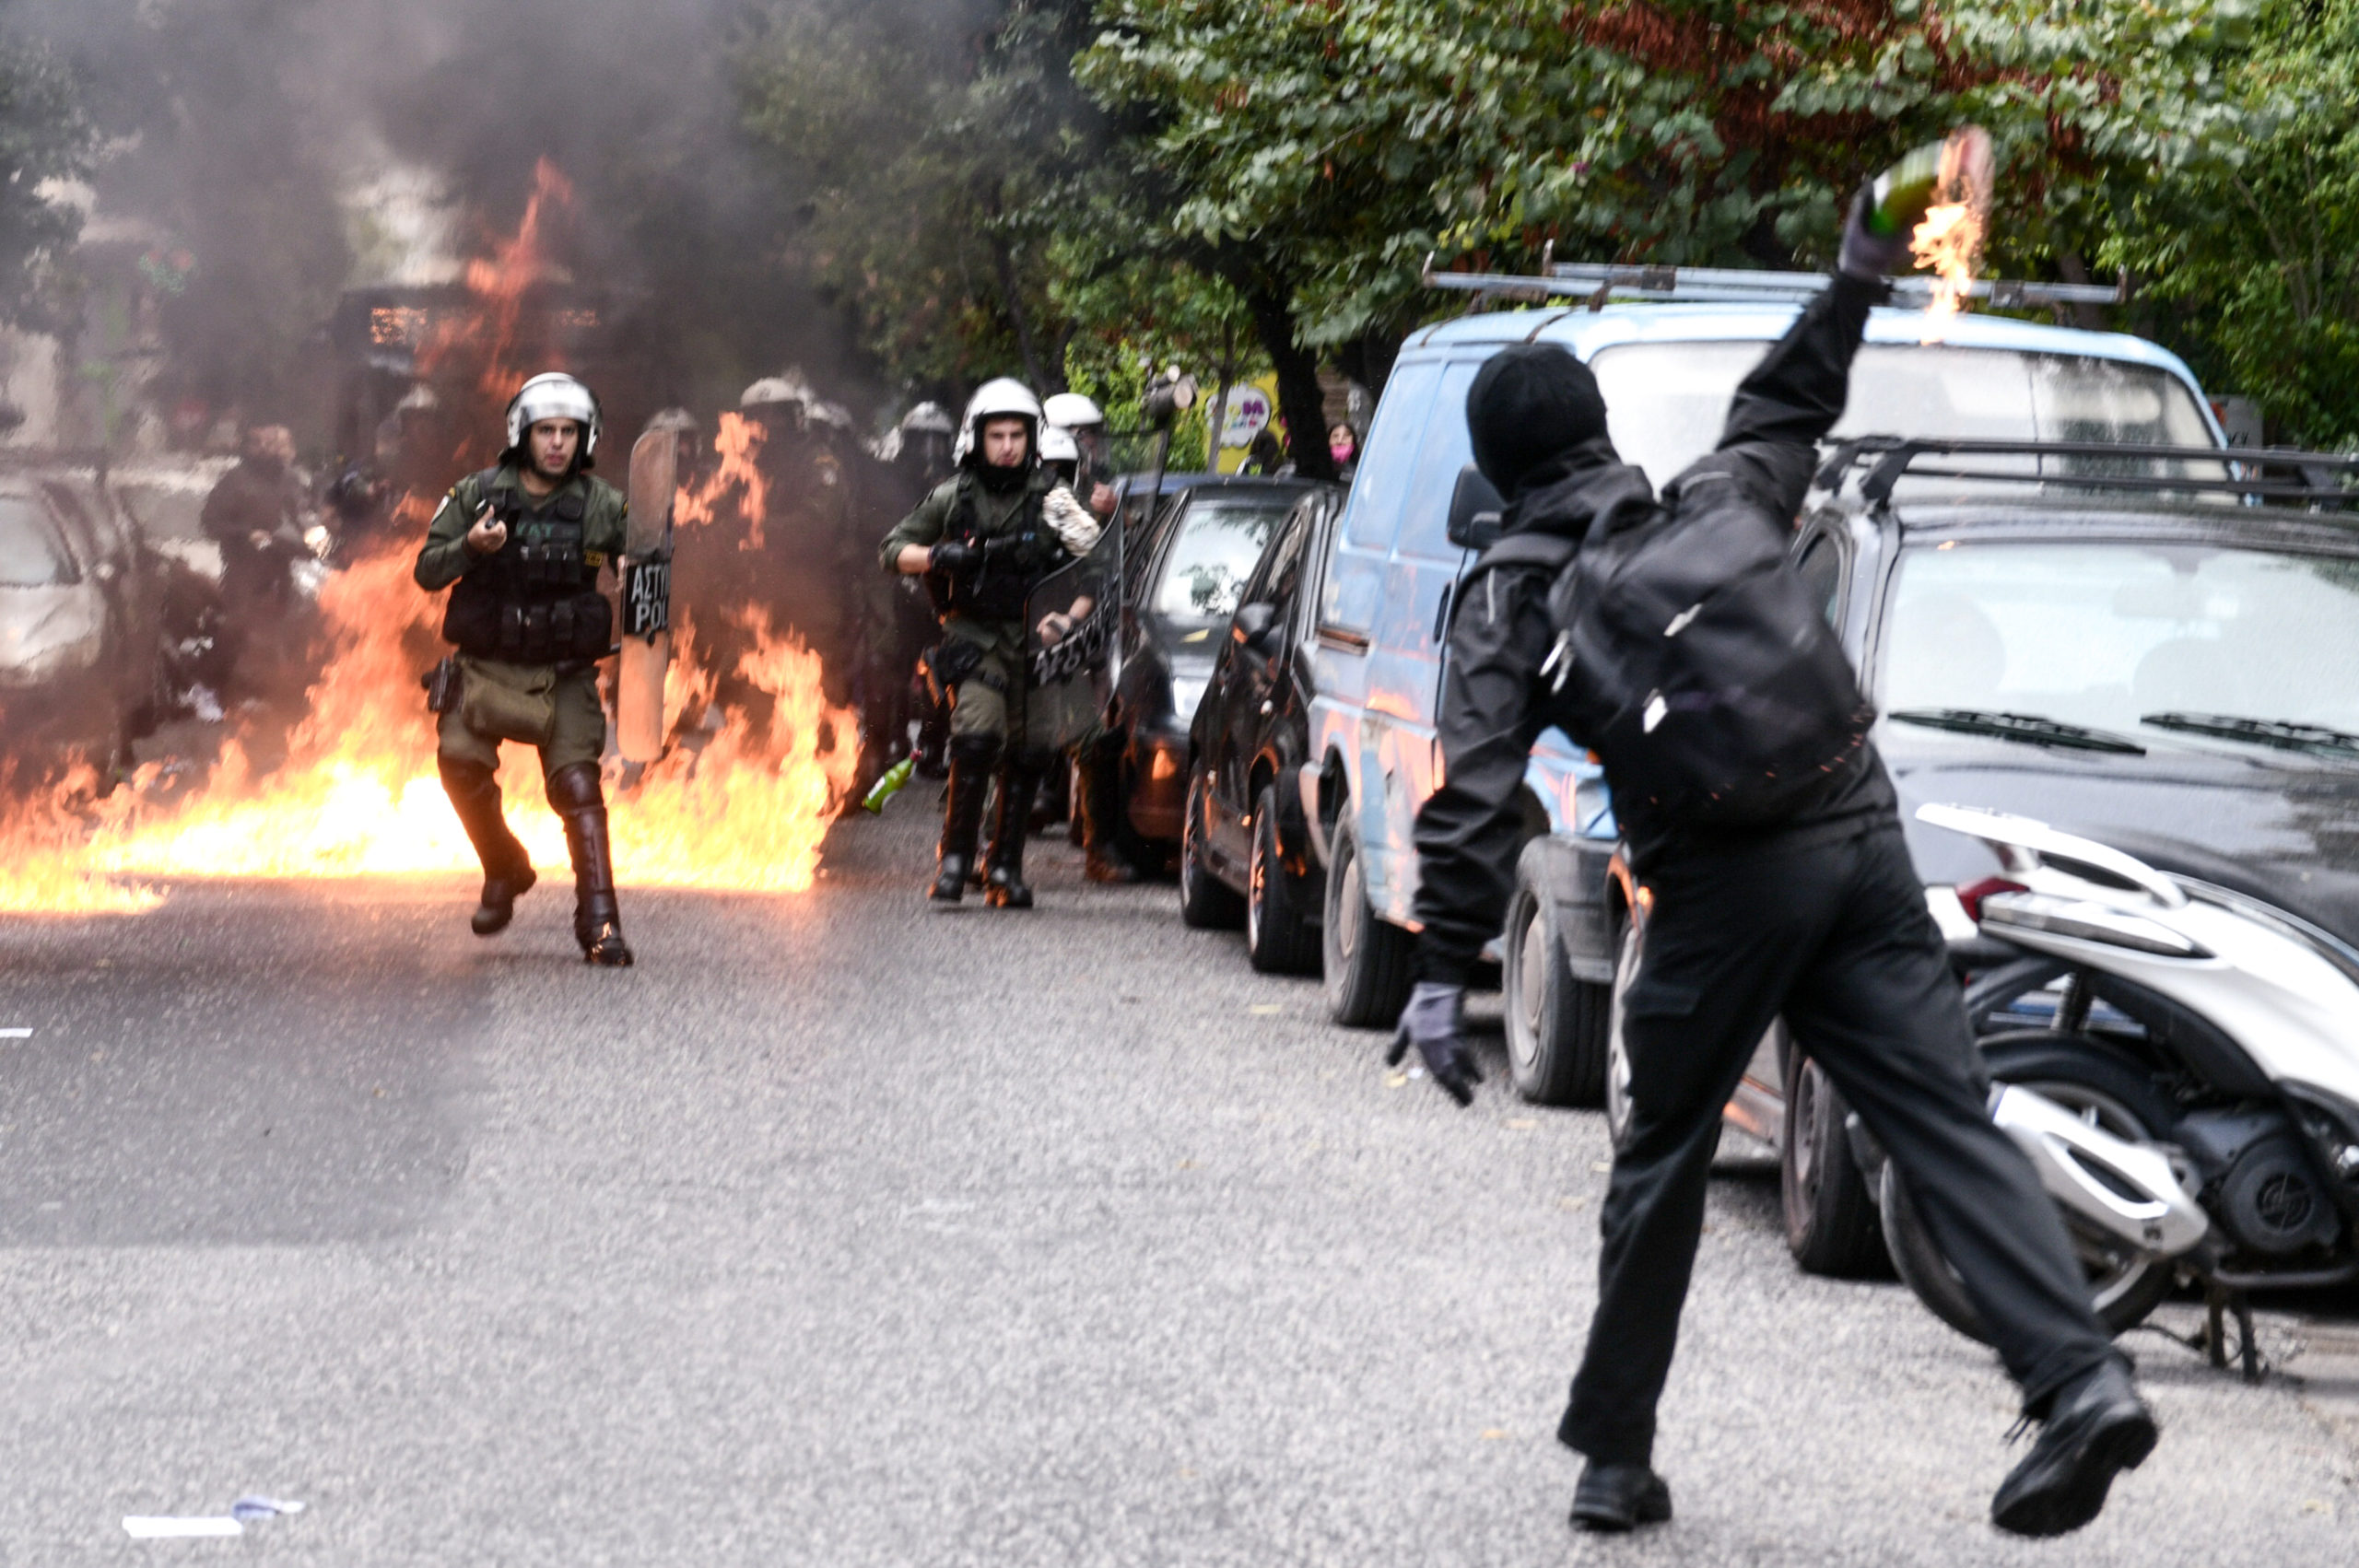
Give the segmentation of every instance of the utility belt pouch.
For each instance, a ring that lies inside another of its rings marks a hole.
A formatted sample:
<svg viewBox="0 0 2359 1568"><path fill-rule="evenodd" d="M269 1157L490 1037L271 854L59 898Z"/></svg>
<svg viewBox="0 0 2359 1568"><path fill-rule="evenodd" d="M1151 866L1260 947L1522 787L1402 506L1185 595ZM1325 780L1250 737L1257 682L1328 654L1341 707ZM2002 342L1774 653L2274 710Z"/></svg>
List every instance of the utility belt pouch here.
<svg viewBox="0 0 2359 1568"><path fill-rule="evenodd" d="M476 665L460 682L459 710L463 726L481 737L546 746L552 743L556 725L557 671L552 667L516 667L502 665L495 673Z"/></svg>
<svg viewBox="0 0 2359 1568"><path fill-rule="evenodd" d="M459 706L464 682L460 666L455 658L445 657L420 679L426 693L428 711L439 716L451 712Z"/></svg>
<svg viewBox="0 0 2359 1568"><path fill-rule="evenodd" d="M968 639L951 636L921 656L931 696L937 703L949 701L958 685L972 677L984 662L985 653L981 646Z"/></svg>

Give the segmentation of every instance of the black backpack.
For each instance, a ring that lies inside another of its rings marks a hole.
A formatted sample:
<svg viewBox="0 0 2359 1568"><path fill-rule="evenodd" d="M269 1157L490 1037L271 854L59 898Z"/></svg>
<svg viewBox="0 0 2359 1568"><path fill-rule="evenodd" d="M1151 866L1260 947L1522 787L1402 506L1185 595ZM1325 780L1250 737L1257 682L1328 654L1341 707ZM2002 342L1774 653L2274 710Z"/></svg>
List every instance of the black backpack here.
<svg viewBox="0 0 2359 1568"><path fill-rule="evenodd" d="M1833 628L1789 562L1789 536L1720 475L1690 478L1676 505L1624 506L1602 516L1553 583L1548 608L1560 636L1542 673L1554 685L1557 724L1597 754L1621 808L1678 824L1709 827L1770 826L1801 813L1859 764L1875 715Z"/></svg>

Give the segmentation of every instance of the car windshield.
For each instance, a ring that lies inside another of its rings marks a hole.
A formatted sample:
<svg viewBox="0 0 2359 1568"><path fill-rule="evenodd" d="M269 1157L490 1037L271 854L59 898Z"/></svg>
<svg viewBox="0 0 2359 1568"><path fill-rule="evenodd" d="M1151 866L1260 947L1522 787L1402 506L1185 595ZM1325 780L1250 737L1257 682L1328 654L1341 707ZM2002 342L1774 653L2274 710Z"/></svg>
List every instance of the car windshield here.
<svg viewBox="0 0 2359 1568"><path fill-rule="evenodd" d="M1875 344L1863 346L1855 363L1847 411L1834 435L1892 434L1978 439L2126 442L2211 446L2215 439L2185 383L2160 369L2094 357L1949 346ZM1620 454L1660 486L1717 444L1734 390L1769 346L1757 341L1629 344L1603 350L1591 362L1608 407L1610 432ZM2034 473L2036 461L2025 457L2004 464ZM2047 459L2064 472L2089 463Z"/></svg>
<svg viewBox="0 0 2359 1568"><path fill-rule="evenodd" d="M1185 509L1162 577L1151 602L1153 609L1167 619L1192 626L1223 624L1235 614L1242 591L1275 528L1285 517L1294 496L1283 495L1266 497L1198 499Z"/></svg>
<svg viewBox="0 0 2359 1568"><path fill-rule="evenodd" d="M75 580L71 564L60 542L36 503L22 497L0 496L0 587L35 588L60 585Z"/></svg>
<svg viewBox="0 0 2359 1568"><path fill-rule="evenodd" d="M1964 712L2047 720L2152 744L2166 733L2277 749L2348 750L2330 743L2292 743L2253 727L2307 727L2349 737L2359 731L2359 557L2147 543L1949 543L1906 549L1884 620L1880 704L1887 714Z"/></svg>

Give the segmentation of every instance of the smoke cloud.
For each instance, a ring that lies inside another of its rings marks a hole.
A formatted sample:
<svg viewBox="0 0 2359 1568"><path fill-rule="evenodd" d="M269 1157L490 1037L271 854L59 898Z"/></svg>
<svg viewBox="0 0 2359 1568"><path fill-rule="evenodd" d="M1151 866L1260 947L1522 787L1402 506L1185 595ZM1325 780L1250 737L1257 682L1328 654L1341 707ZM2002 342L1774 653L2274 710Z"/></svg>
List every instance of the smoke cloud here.
<svg viewBox="0 0 2359 1568"><path fill-rule="evenodd" d="M734 0L19 0L3 15L18 31L48 40L80 69L114 145L97 178L100 215L154 244L184 276L161 308L169 357L155 395L257 416L318 422L320 334L347 288L440 281L518 220L543 158L561 170L578 193L557 251L572 277L628 300L627 331L647 380L629 403L713 408L755 377L800 361L856 403L864 392L836 319L812 294L793 264L794 198L738 127L735 47L774 10Z"/></svg>

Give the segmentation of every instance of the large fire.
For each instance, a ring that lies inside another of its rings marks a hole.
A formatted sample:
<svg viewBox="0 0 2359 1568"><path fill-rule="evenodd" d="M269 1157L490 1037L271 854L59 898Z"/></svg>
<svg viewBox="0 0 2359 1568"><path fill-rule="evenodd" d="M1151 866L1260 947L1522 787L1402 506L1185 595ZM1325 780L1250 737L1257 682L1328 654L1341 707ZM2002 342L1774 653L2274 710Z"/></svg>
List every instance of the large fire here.
<svg viewBox="0 0 2359 1568"><path fill-rule="evenodd" d="M761 550L765 544L763 522L768 508L768 482L756 459L767 437L762 425L734 411L721 414L713 449L722 462L699 482L681 486L675 502L674 518L677 527L701 527L716 522L721 506L735 492L735 503L746 528L737 545L742 550Z"/></svg>
<svg viewBox="0 0 2359 1568"><path fill-rule="evenodd" d="M229 734L210 772L192 789L173 767L151 761L102 801L88 773L0 808L0 913L134 914L157 907L165 895L151 883L205 877L311 877L476 872L476 860L439 785L433 724L417 681L441 608L411 581L411 545L397 544L333 573L319 594L329 651L280 764L264 770L241 735ZM712 607L751 638L733 673L771 699L768 723L711 709L719 674L698 656L691 605L677 608L674 663L666 683L667 730L681 743L623 790L618 766L609 776L616 877L621 885L797 893L813 885L827 829L852 790L858 765L856 715L826 701L819 658L755 606ZM552 275L544 228L571 194L561 174L544 162L519 229L467 270L475 308L421 348L418 369L480 397L504 399L521 375L522 300L533 282ZM754 461L760 427L733 414L721 419L718 472L678 497L683 521L706 522L733 491L755 550L768 496ZM569 865L560 825L546 807L536 758L530 747L508 746L499 778L512 824L540 869L565 877ZM434 501L412 494L393 509L408 538L421 538Z"/></svg>
<svg viewBox="0 0 2359 1568"><path fill-rule="evenodd" d="M137 913L160 901L152 888L119 885L111 878L309 877L475 871L476 861L438 783L431 718L424 712L407 631L431 626L440 607L410 582L407 551L399 549L361 561L330 580L320 600L337 651L310 696L310 714L292 735L285 765L256 778L242 746L231 738L204 788L176 799L162 766L150 763L111 797L76 813L48 799L0 820L0 912ZM620 884L794 893L813 884L825 832L854 785L856 718L825 702L818 657L761 619L749 627L757 644L736 672L774 699L776 710L761 733L733 714L700 749L677 748L613 803L616 875ZM568 864L560 826L545 806L538 766L530 747L509 747L500 778L513 824L540 868L562 872ZM710 698L711 677L693 662L688 635L666 693L670 720L695 715Z"/></svg>
<svg viewBox="0 0 2359 1568"><path fill-rule="evenodd" d="M1934 201L1910 238L1915 262L1936 275L1921 341L1931 345L1942 341L1947 321L1962 311L1978 265L1988 230L1993 180L1993 154L1989 137L1978 127L1967 126L1952 135L1943 144Z"/></svg>

